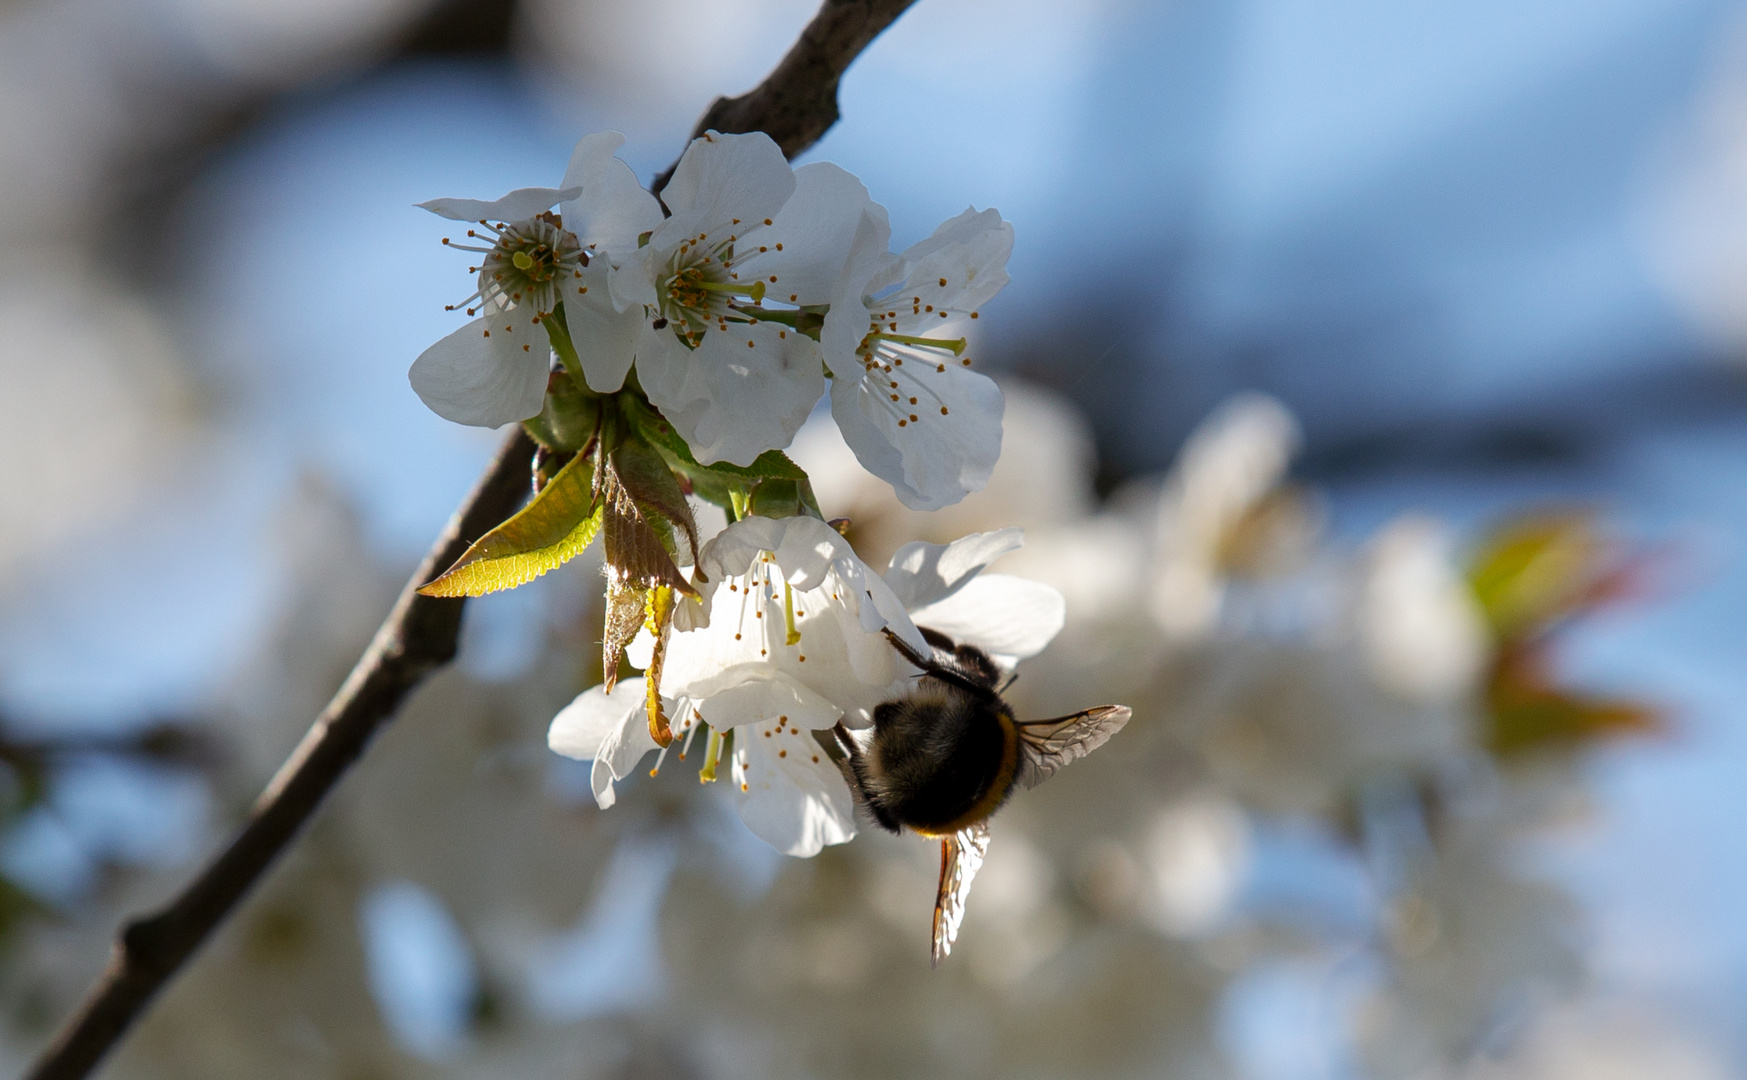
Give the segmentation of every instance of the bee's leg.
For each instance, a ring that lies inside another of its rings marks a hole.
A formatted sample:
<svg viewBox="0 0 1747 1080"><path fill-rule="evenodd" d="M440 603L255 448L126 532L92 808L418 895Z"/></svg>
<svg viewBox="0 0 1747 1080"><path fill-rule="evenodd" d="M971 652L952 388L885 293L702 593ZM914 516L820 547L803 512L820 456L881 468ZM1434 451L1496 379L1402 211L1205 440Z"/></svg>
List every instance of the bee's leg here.
<svg viewBox="0 0 1747 1080"><path fill-rule="evenodd" d="M888 627L881 630L891 644L907 661L921 670L924 674L953 685L981 699L987 700L993 692L994 675L990 675L979 682L980 675L972 675L931 658L924 657ZM993 661L974 646L958 646L959 653L973 652L990 671L994 670Z"/></svg>
<svg viewBox="0 0 1747 1080"><path fill-rule="evenodd" d="M882 632L894 648L902 656L913 665L925 672L931 672L939 666L932 657L924 657L907 642L889 628L883 628Z"/></svg>

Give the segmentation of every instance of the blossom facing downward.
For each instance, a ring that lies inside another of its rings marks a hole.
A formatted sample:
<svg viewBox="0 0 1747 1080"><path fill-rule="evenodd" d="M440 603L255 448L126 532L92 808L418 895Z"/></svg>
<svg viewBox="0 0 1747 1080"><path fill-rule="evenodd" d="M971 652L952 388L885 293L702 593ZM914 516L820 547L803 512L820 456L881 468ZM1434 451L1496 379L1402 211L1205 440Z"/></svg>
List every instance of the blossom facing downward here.
<svg viewBox="0 0 1747 1080"><path fill-rule="evenodd" d="M992 210L966 212L942 224L932 236L897 255L884 255L868 280L835 301L824 335L834 376L831 389L832 414L864 468L892 484L901 502L914 509L933 510L955 503L986 485L1000 452L1003 399L993 380L971 369L962 328L1009 280L1005 265L1012 249L1013 228ZM850 318L856 320L847 343L839 337Z"/></svg>
<svg viewBox="0 0 1747 1080"><path fill-rule="evenodd" d="M711 132L689 145L662 197L672 214L637 245L608 245L601 275L610 287L592 292L570 317L578 353L591 389L605 393L621 386L634 358L643 391L688 442L699 462L746 465L767 449L785 447L825 390L820 345L802 329L806 307L828 303L839 284L870 200L861 182L834 164L816 163L792 170L776 143L762 133L723 135Z"/></svg>
<svg viewBox="0 0 1747 1080"><path fill-rule="evenodd" d="M565 300L582 298L600 271L590 272L590 249L626 243L661 220L660 206L638 183L630 168L613 156L624 136L611 132L586 136L577 144L561 188L521 188L495 201L436 199L418 205L448 219L475 223L465 236L475 243L444 243L480 255L475 292L451 307L479 317L435 343L416 360L408 374L414 389L431 409L450 421L492 428L531 417L541 411L550 363L550 344L542 324Z"/></svg>
<svg viewBox="0 0 1747 1080"><path fill-rule="evenodd" d="M874 707L906 693L916 671L898 655L882 632L889 629L921 651L928 650L917 622L983 648L1008 665L1040 651L1062 627L1064 607L1060 593L1036 582L981 572L994 559L1020 545L1018 529L973 535L949 545L910 544L898 552L883 577L862 562L836 530L814 518L752 518L734 524L704 547L698 566L713 585L689 605L689 629L672 635L662 675L661 696L682 727L707 721L713 737L733 732L728 758L736 809L751 831L786 855L809 856L856 835L853 798L836 763L816 735L840 723L852 731L869 728ZM655 745L643 723L641 681L625 680L608 696L598 687L584 693L554 720L548 742L558 753L595 760L594 791L603 808L613 802L612 782L626 776Z"/></svg>

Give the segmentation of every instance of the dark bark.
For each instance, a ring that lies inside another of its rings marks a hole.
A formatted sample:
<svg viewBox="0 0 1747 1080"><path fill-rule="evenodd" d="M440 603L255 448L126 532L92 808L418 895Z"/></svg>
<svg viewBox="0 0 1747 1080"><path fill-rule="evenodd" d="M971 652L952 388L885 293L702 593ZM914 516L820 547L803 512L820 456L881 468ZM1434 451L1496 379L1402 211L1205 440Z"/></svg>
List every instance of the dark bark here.
<svg viewBox="0 0 1747 1080"><path fill-rule="evenodd" d="M768 78L746 95L717 98L694 128L693 138L712 130L724 133L766 132L791 159L812 145L839 119L837 93L842 74L866 46L916 1L912 0L827 0ZM659 193L672 177L672 165L655 179L651 189Z"/></svg>

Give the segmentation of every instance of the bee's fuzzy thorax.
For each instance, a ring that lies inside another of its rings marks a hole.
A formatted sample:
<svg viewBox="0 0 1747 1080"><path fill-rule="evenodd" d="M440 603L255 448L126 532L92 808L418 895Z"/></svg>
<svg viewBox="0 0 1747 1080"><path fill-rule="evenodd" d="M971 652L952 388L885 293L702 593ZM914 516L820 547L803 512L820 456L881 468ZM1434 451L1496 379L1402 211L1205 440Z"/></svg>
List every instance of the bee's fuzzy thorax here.
<svg viewBox="0 0 1747 1080"><path fill-rule="evenodd" d="M1000 671L982 651L962 645L942 667L979 691L933 674L919 678L912 693L881 705L873 712L874 734L865 752L852 761L852 771L863 802L877 822L893 832L905 827L926 835L948 834L991 815L1004 801L1014 786L1019 754L1018 734L1010 711L992 687Z"/></svg>

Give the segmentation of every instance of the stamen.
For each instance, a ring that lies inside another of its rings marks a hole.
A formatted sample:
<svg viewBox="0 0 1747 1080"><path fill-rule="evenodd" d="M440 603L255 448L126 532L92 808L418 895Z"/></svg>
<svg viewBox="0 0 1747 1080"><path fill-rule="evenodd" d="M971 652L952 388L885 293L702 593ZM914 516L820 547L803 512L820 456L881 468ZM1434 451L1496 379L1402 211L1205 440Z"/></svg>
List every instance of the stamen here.
<svg viewBox="0 0 1747 1080"><path fill-rule="evenodd" d="M868 335L868 340L880 340L949 352L956 357L963 354L968 345L967 338L951 339L939 339L885 332L876 332Z"/></svg>
<svg viewBox="0 0 1747 1080"><path fill-rule="evenodd" d="M784 608L786 635L785 644L789 646L797 645L801 640L801 634L796 626L793 590L789 583L785 579L784 586Z"/></svg>
<svg viewBox="0 0 1747 1080"><path fill-rule="evenodd" d="M705 761L699 772L700 783L710 783L717 781L717 769L720 761L723 741L720 732L712 728L707 745Z"/></svg>

